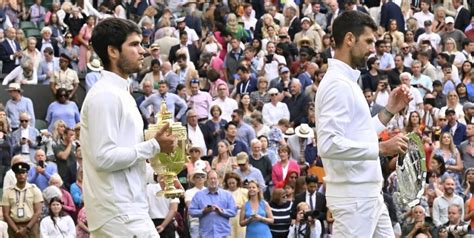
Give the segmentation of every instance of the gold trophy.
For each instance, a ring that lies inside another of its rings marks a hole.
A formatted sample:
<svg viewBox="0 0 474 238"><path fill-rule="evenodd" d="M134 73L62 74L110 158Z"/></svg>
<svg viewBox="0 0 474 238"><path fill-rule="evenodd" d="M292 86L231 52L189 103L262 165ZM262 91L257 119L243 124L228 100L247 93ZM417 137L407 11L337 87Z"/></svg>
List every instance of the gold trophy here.
<svg viewBox="0 0 474 238"><path fill-rule="evenodd" d="M187 135L186 128L179 122L173 122L173 114L167 110L166 100L162 99L161 103L160 112L156 115L155 124L149 124L148 128L145 132L145 141L154 138L155 134L168 122L170 126L168 131L177 138L178 145L175 151L169 154L160 152L153 157L150 161L151 166L156 174L158 174L164 178L165 188L161 191L157 193L157 196L164 196L167 198L174 198L179 197L184 194L184 190L176 188L174 185L174 180L178 173L181 172L186 161L186 155Z"/></svg>

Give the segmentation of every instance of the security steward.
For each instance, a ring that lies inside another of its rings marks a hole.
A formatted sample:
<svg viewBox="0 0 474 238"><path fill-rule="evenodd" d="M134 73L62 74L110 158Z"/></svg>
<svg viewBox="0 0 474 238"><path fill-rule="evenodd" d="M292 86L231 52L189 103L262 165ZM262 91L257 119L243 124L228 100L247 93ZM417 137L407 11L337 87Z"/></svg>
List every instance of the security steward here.
<svg viewBox="0 0 474 238"><path fill-rule="evenodd" d="M3 212L5 220L8 224L8 233L9 237L27 238L40 237L39 226L39 218L41 213L43 198L40 190L33 184L27 183L28 172L30 168L29 164L22 161L13 165L12 170L15 174L17 181L16 185L8 188L4 191L2 200Z"/></svg>

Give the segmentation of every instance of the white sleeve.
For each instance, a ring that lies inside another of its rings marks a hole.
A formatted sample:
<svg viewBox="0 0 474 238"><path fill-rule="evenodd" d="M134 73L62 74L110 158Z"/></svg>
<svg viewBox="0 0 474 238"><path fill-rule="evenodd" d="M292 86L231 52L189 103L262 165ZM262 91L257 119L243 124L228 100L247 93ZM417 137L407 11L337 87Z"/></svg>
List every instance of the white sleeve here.
<svg viewBox="0 0 474 238"><path fill-rule="evenodd" d="M21 68L22 67L18 66L10 72L4 79L2 83L2 85L7 85L12 81L17 79L18 77L22 72Z"/></svg>

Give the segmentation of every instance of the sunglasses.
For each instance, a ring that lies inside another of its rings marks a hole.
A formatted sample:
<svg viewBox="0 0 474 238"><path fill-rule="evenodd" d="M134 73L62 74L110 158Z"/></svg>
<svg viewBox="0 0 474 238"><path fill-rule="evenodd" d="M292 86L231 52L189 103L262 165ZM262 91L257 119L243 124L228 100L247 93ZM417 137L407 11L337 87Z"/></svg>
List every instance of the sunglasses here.
<svg viewBox="0 0 474 238"><path fill-rule="evenodd" d="M207 176L203 175L195 175L194 178L201 179L205 178Z"/></svg>
<svg viewBox="0 0 474 238"><path fill-rule="evenodd" d="M442 121L446 121L448 119L444 118L440 118L437 120Z"/></svg>
<svg viewBox="0 0 474 238"><path fill-rule="evenodd" d="M20 120L21 123L25 123L29 122L29 120Z"/></svg>
<svg viewBox="0 0 474 238"><path fill-rule="evenodd" d="M63 94L59 95L59 97L68 97L68 95L66 94Z"/></svg>
<svg viewBox="0 0 474 238"><path fill-rule="evenodd" d="M270 94L270 96L276 96L278 94Z"/></svg>
<svg viewBox="0 0 474 238"><path fill-rule="evenodd" d="M241 166L245 166L247 164L238 164L239 168Z"/></svg>
<svg viewBox="0 0 474 238"><path fill-rule="evenodd" d="M64 38L68 39L72 38L72 36L67 36Z"/></svg>
<svg viewBox="0 0 474 238"><path fill-rule="evenodd" d="M201 151L194 149L189 151L191 152L189 153L196 153Z"/></svg>

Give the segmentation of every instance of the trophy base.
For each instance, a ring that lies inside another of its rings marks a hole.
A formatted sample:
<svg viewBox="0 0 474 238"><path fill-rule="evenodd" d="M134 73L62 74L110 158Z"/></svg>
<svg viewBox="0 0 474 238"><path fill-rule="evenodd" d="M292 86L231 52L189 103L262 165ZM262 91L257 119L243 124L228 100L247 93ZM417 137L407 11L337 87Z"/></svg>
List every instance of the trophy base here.
<svg viewBox="0 0 474 238"><path fill-rule="evenodd" d="M173 190L168 190L157 192L156 196L159 197L163 197L163 196L168 199L172 199L182 197L180 196L184 195L184 190L180 189L171 189Z"/></svg>

